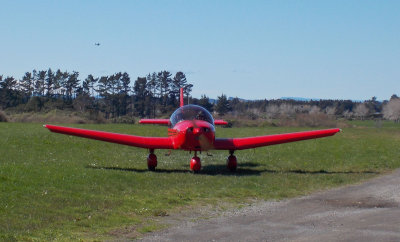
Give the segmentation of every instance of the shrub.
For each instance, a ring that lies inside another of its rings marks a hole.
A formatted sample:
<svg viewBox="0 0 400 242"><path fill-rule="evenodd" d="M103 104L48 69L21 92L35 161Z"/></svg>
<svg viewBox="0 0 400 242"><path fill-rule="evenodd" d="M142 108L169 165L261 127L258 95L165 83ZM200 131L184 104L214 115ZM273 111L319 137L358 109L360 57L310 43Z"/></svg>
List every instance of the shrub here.
<svg viewBox="0 0 400 242"><path fill-rule="evenodd" d="M336 121L331 118L327 115L323 113L319 112L315 112L317 113L301 114L297 114L295 118L282 118L280 121L280 126L285 126L304 127L335 127L336 125Z"/></svg>
<svg viewBox="0 0 400 242"><path fill-rule="evenodd" d="M89 114L88 116L86 115L89 121L90 120L92 122L99 124L103 123L107 123L107 121L104 116L104 113L102 113L98 111L93 110L89 110Z"/></svg>
<svg viewBox="0 0 400 242"><path fill-rule="evenodd" d="M8 122L8 119L6 114L1 110L0 111L0 122Z"/></svg>
<svg viewBox="0 0 400 242"><path fill-rule="evenodd" d="M129 116L121 116L119 117L113 118L112 121L114 123L131 124L134 124L135 123L135 119L133 117Z"/></svg>
<svg viewBox="0 0 400 242"><path fill-rule="evenodd" d="M30 98L28 102L25 106L25 111L32 112L39 112L42 108L44 105L43 98L35 96L35 97Z"/></svg>

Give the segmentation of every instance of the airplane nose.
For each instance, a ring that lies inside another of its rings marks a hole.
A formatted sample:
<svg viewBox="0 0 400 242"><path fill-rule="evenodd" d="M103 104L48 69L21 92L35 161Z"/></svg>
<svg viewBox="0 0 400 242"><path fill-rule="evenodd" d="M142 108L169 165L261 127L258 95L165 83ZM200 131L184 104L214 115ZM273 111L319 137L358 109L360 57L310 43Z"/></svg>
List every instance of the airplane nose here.
<svg viewBox="0 0 400 242"><path fill-rule="evenodd" d="M201 130L199 129L201 128L194 128L193 131L194 134L199 134Z"/></svg>

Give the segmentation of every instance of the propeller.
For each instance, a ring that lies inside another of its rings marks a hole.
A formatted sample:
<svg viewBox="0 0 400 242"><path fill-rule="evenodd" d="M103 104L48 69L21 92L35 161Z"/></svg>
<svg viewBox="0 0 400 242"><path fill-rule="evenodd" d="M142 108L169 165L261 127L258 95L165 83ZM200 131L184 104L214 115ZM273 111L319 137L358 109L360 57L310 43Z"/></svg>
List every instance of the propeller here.
<svg viewBox="0 0 400 242"><path fill-rule="evenodd" d="M204 133L201 133L200 127L196 124L195 120L191 120L193 126L193 130L197 129L200 134L199 136L198 134L199 140L199 142L202 150L210 150L214 148L214 146L210 141L205 135Z"/></svg>

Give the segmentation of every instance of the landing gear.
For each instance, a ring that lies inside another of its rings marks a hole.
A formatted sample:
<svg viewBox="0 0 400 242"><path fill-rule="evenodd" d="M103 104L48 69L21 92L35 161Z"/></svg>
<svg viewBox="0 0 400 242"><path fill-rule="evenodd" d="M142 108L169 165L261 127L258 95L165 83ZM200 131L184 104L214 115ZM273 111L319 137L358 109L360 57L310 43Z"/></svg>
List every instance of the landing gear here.
<svg viewBox="0 0 400 242"><path fill-rule="evenodd" d="M147 160L148 170L153 171L155 171L155 169L157 166L157 157L154 153L154 149L150 149L150 154L148 156Z"/></svg>
<svg viewBox="0 0 400 242"><path fill-rule="evenodd" d="M237 161L236 156L233 155L234 151L232 150L230 150L230 155L227 160L227 168L231 171L233 172L237 170Z"/></svg>
<svg viewBox="0 0 400 242"><path fill-rule="evenodd" d="M197 154L196 150L195 153L194 158L193 156L190 162L190 167L191 171L195 172L199 172L201 169L201 163L200 159L197 155Z"/></svg>
<svg viewBox="0 0 400 242"><path fill-rule="evenodd" d="M150 149L149 152L147 159L148 170L152 171L156 171L155 170L157 166L157 157L154 153L154 149ZM227 159L227 169L233 172L237 170L237 159L235 155L232 154L234 154L234 150L230 150L229 152L230 154L228 158ZM197 155L197 151L195 151L194 155L191 160L190 163L190 170L194 172L195 173L199 172L201 169L201 161L199 157Z"/></svg>

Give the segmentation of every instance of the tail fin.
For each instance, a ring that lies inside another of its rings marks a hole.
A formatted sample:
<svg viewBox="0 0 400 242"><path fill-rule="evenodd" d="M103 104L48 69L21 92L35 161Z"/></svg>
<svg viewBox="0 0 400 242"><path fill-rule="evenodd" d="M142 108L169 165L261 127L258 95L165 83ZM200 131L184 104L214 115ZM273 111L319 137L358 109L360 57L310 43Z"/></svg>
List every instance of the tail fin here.
<svg viewBox="0 0 400 242"><path fill-rule="evenodd" d="M184 101L183 92L183 88L180 88L180 107L184 106Z"/></svg>

